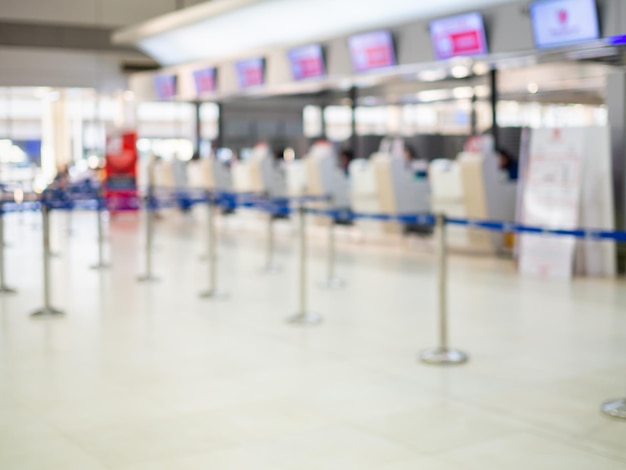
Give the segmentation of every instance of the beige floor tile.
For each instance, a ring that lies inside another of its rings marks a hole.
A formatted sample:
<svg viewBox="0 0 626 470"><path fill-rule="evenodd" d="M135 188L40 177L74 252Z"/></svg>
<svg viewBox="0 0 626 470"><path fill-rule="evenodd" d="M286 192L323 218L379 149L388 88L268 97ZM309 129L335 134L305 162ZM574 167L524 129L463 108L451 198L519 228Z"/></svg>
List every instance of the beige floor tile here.
<svg viewBox="0 0 626 470"><path fill-rule="evenodd" d="M439 401L426 406L399 413L360 422L359 425L364 429L420 452L429 453L448 451L461 447L494 439L500 436L514 433L525 427L510 420L505 416L485 412L448 401Z"/></svg>
<svg viewBox="0 0 626 470"><path fill-rule="evenodd" d="M559 469L578 470L594 469L601 470L620 470L625 468L626 460L618 460L609 458L602 455L558 442L544 436L525 434L518 434L472 446L447 454L446 458L471 469L501 469L520 470L524 469L549 470Z"/></svg>
<svg viewBox="0 0 626 470"><path fill-rule="evenodd" d="M432 252L412 243L372 247L339 235L337 273L349 281L345 289L335 292L319 290L314 284L325 272L325 231L310 234L309 308L324 315L324 323L315 329L295 328L284 321L297 307L296 234L282 221L277 238L277 258L285 269L275 276L260 276L256 268L263 262L263 231L238 216L220 224L219 281L232 295L226 303L201 301L197 293L207 286L208 266L197 259L205 249L204 212L200 207L191 218L167 213L157 224L154 267L162 281L153 285L139 285L134 279L143 269L143 237L139 220L130 214L113 220L110 232L112 270L100 273L87 269L96 259L94 213L74 213L75 235L65 238L65 215L53 214L53 244L62 256L52 261L53 303L68 313L56 321L34 321L27 314L41 304L41 231L33 229L35 214L7 218L7 282L19 289L19 295L0 298L0 469L85 470L241 469L304 470L504 469L511 468L612 468L626 458L624 423L606 419L599 411L600 402L626 393L626 284L621 281L575 280L571 285L520 278L509 260L456 256L450 258L450 340L470 354L471 363L459 368L426 367L417 361L418 351L436 345L436 268Z"/></svg>

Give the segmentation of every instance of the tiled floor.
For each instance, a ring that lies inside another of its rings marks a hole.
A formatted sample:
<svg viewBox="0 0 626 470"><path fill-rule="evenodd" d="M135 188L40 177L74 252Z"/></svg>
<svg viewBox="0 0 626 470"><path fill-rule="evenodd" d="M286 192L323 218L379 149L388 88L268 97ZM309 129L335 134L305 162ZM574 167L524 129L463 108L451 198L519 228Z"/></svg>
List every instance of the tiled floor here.
<svg viewBox="0 0 626 470"><path fill-rule="evenodd" d="M240 221L232 220L222 227L220 246L220 284L232 294L227 302L202 301L196 296L207 284L207 264L198 260L206 245L201 210L193 218L170 214L159 222L154 267L162 281L147 286L135 282L142 263L141 225L133 216L112 222L110 236L113 270L101 273L88 269L96 259L94 214L74 214L74 235L67 239L65 216L54 214L54 243L61 256L53 260L53 303L68 312L64 319L32 320L27 314L41 305L41 252L38 219L34 214L7 216L7 277L20 294L0 299L0 470L232 470L350 470L626 469L626 422L610 420L598 412L602 400L626 395L626 285L621 282L582 279L568 285L519 278L511 261L457 256L450 262L452 342L472 355L469 364L455 368L427 367L416 362L418 350L435 345L436 320L435 269L432 253L411 243L389 248L366 246L340 237L337 271L349 281L346 290L320 291L314 283L324 272L324 238L311 240L310 307L325 317L324 325L308 329L289 326L283 321L297 309L296 240L292 232L280 226L277 257L284 266L282 274L263 276L256 270L263 260L263 240Z"/></svg>

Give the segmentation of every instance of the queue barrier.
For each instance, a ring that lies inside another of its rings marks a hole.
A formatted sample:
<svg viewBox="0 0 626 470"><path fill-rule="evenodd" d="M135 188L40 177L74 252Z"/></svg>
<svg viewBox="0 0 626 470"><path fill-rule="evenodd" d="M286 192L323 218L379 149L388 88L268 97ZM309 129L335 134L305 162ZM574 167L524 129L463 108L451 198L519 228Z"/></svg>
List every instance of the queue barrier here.
<svg viewBox="0 0 626 470"><path fill-rule="evenodd" d="M325 209L307 207L308 202L323 201L329 198L316 196L300 196L288 198L271 198L266 195L256 193L237 193L221 191L206 191L201 195L191 195L180 190L155 192L153 187L145 198L137 198L137 205L144 207L147 212L146 236L147 260L147 271L146 278L152 275L151 255L153 223L154 212L162 208L178 206L182 197L190 205L206 203L209 210L208 225L208 241L210 265L209 290L201 295L210 298L224 298L217 288L216 253L217 248L214 212L218 206L232 208L239 207L267 212L268 216L278 215L287 216L297 211L299 228L299 309L294 317L288 319L291 323L303 325L316 325L322 322L322 316L309 312L307 302L307 253L306 214L329 217L329 261L328 274L334 274L334 267L330 268L330 262L334 262L334 221L338 219L351 220L363 219L435 226L437 237L439 345L423 352L419 357L424 363L438 365L462 364L468 361L468 354L448 346L449 328L447 302L447 225L458 225L495 232L537 234L570 237L593 241L607 240L621 243L626 242L626 232L595 229L559 229L525 225L507 222L449 217L443 215L423 214L356 213L349 210ZM49 266L49 215L52 210L96 210L100 213L110 208L105 199L99 194L80 192L60 192L56 191L45 192L40 201L18 202L4 202L0 208L0 221L5 212L41 209L43 219L44 271L44 307L33 315L60 315L61 311L52 307L50 301ZM607 401L602 408L603 412L616 418L626 418L626 399ZM4 286L4 256L0 253L0 287ZM3 226L0 222L0 252L3 252Z"/></svg>

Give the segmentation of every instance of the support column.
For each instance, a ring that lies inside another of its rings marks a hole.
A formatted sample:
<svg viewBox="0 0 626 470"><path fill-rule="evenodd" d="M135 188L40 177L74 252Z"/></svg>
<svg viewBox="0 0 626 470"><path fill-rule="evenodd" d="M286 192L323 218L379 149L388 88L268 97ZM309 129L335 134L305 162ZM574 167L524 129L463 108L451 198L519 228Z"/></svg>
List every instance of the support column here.
<svg viewBox="0 0 626 470"><path fill-rule="evenodd" d="M66 101L63 91L50 91L44 101L44 110L42 120L42 137L41 158L42 170L45 177L48 182L52 181L56 175L59 169L69 164L72 158L72 149L71 126L68 114L66 108Z"/></svg>
<svg viewBox="0 0 626 470"><path fill-rule="evenodd" d="M474 90L471 101L470 122L470 136L474 136L478 135L477 111L477 96Z"/></svg>
<svg viewBox="0 0 626 470"><path fill-rule="evenodd" d="M499 148L499 135L497 119L497 104L499 100L498 81L498 71L494 68L490 73L491 100L492 120L492 127L491 131L493 138L494 144L494 148Z"/></svg>
<svg viewBox="0 0 626 470"><path fill-rule="evenodd" d="M321 111L321 133L320 137L325 140L327 139L327 131L326 127L327 127L325 112L326 112L326 105L323 105L320 107Z"/></svg>
<svg viewBox="0 0 626 470"><path fill-rule="evenodd" d="M218 109L217 126L217 136L213 143L212 147L214 151L224 146L224 121L223 117L224 111L224 107L222 103L216 103Z"/></svg>
<svg viewBox="0 0 626 470"><path fill-rule="evenodd" d="M194 144L194 152L199 158L201 154L202 138L202 123L201 108L202 102L194 102L195 119Z"/></svg>
<svg viewBox="0 0 626 470"><path fill-rule="evenodd" d="M608 75L607 82L606 104L608 111L608 122L611 132L611 146L615 221L617 230L626 230L626 112L626 71L615 71ZM622 274L626 273L626 251L623 244L618 244L618 270Z"/></svg>
<svg viewBox="0 0 626 470"><path fill-rule="evenodd" d="M350 90L349 94L349 98L351 102L351 148L354 154L355 158L361 158L360 152L358 148L358 137L357 133L356 112L358 96L358 90L354 85Z"/></svg>

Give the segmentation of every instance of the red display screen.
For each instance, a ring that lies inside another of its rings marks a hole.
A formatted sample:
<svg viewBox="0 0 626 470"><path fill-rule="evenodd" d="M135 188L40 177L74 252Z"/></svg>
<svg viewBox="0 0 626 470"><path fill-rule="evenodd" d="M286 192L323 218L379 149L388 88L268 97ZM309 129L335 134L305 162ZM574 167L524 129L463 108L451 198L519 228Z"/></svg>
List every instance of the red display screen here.
<svg viewBox="0 0 626 470"><path fill-rule="evenodd" d="M193 73L196 89L197 94L201 94L212 93L216 91L216 69L213 67L203 69L194 71Z"/></svg>
<svg viewBox="0 0 626 470"><path fill-rule="evenodd" d="M177 94L177 79L176 75L157 75L154 79L155 90L157 98L163 100L175 98Z"/></svg>
<svg viewBox="0 0 626 470"><path fill-rule="evenodd" d="M294 80L300 80L325 76L325 67L322 47L319 43L307 46L291 49L288 54Z"/></svg>
<svg viewBox="0 0 626 470"><path fill-rule="evenodd" d="M444 60L457 56L474 56L488 54L488 49L485 34L483 16L479 13L470 13L468 14L436 20L430 23L431 36L434 47L436 58L440 60Z"/></svg>
<svg viewBox="0 0 626 470"><path fill-rule="evenodd" d="M396 65L396 57L392 34L388 31L385 30L353 36L349 39L349 43L354 70L357 72L362 72Z"/></svg>
<svg viewBox="0 0 626 470"><path fill-rule="evenodd" d="M265 63L263 58L255 58L237 62L236 67L238 84L240 89L244 89L263 85L265 80Z"/></svg>

